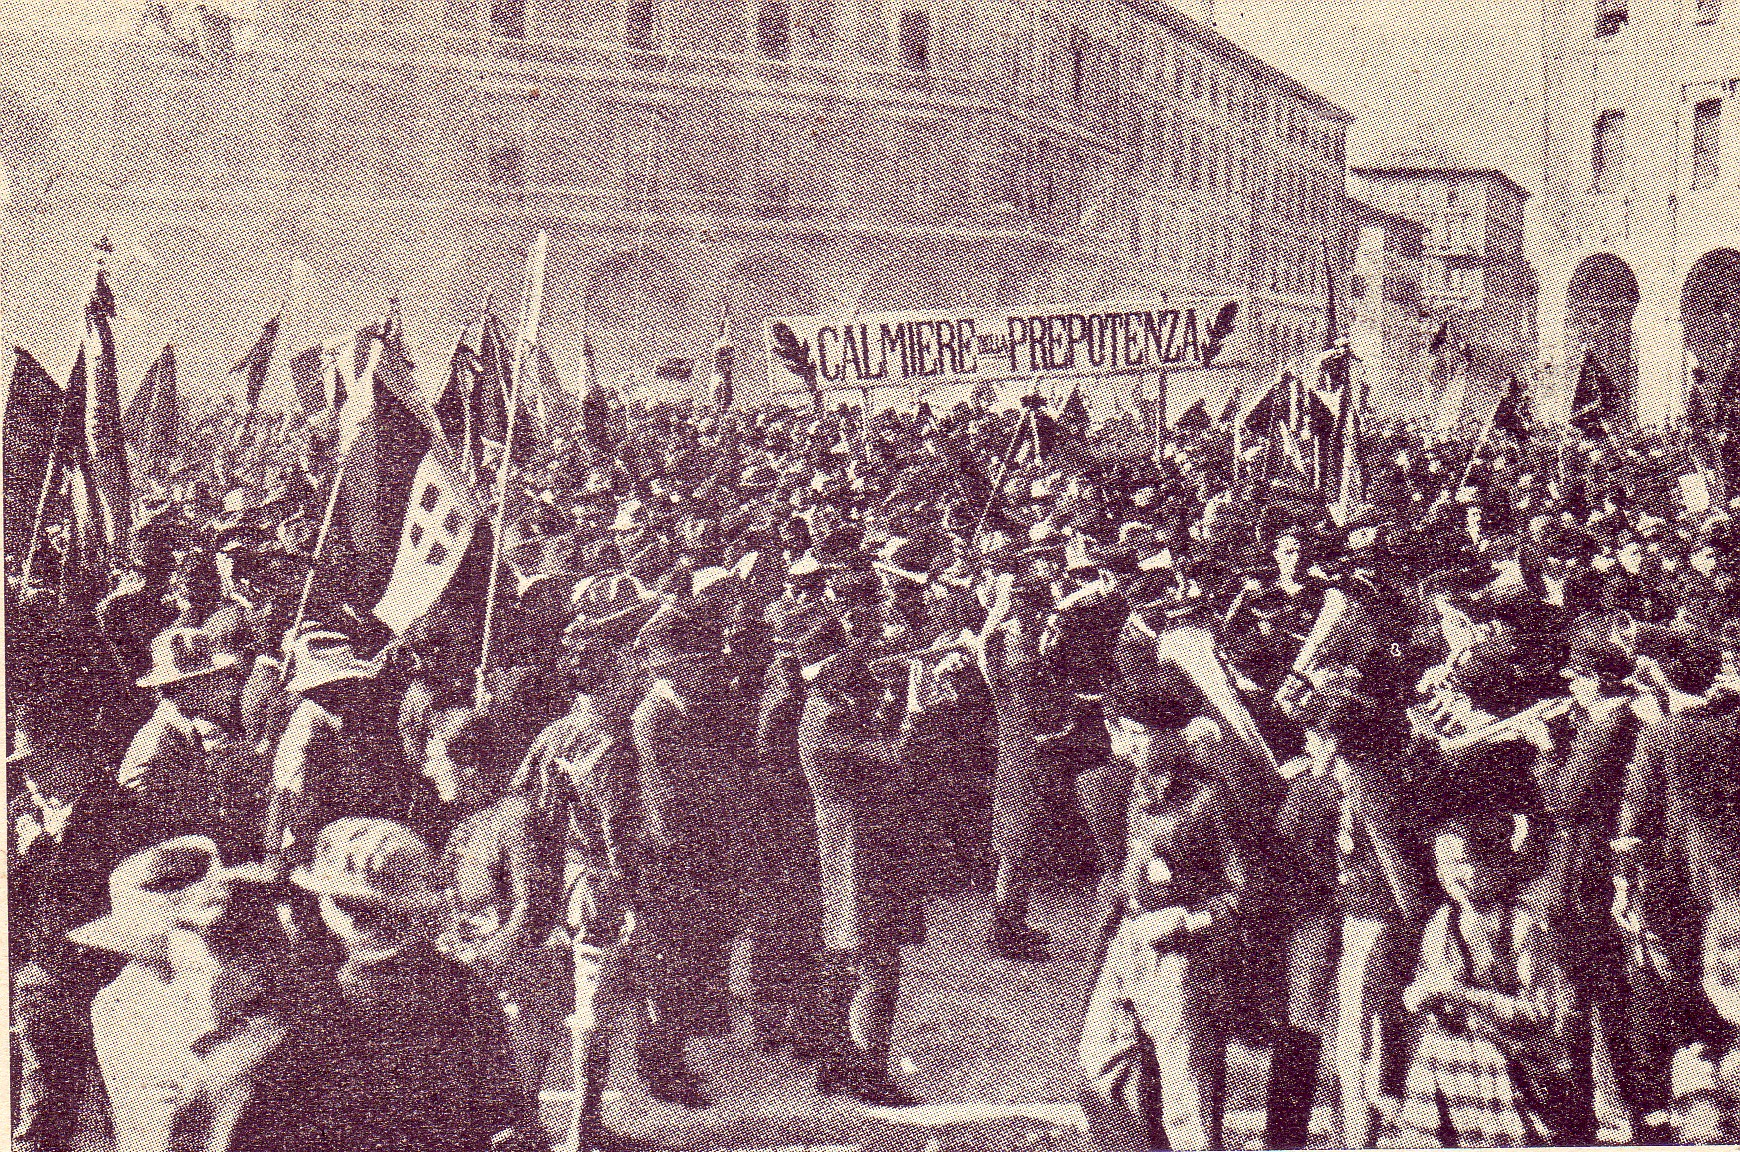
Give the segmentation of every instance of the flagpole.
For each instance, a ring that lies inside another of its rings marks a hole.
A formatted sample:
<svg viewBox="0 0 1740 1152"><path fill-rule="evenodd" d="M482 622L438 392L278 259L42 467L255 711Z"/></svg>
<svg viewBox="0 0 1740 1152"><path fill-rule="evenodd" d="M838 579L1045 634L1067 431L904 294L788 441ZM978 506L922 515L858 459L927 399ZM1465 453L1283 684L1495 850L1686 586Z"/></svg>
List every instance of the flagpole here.
<svg viewBox="0 0 1740 1152"><path fill-rule="evenodd" d="M1501 397L1484 422L1481 432L1465 465L1457 490L1467 486L1474 466L1494 427L1498 412L1505 402L1506 397Z"/></svg>
<svg viewBox="0 0 1740 1152"><path fill-rule="evenodd" d="M474 702L480 709L488 701L486 678L493 642L495 607L504 542L508 488L512 474L512 457L526 356L536 344L542 307L548 232L539 231L528 260L525 305L512 363L503 455L498 469L497 500L479 658L475 676Z"/></svg>
<svg viewBox="0 0 1740 1152"><path fill-rule="evenodd" d="M286 637L286 650L300 630L305 618L319 564L328 541L350 453L348 448L341 456L334 471L308 571L305 575L293 621ZM376 333L371 339L371 350L364 374L356 383L358 387L372 387L384 351L384 336ZM287 660L283 669L283 678L288 679L289 669Z"/></svg>
<svg viewBox="0 0 1740 1152"><path fill-rule="evenodd" d="M31 574L44 526L48 501L59 476L59 441L58 436L52 440L43 484L40 493L26 556L21 572L20 596L28 594ZM59 421L57 416L57 432L59 431Z"/></svg>

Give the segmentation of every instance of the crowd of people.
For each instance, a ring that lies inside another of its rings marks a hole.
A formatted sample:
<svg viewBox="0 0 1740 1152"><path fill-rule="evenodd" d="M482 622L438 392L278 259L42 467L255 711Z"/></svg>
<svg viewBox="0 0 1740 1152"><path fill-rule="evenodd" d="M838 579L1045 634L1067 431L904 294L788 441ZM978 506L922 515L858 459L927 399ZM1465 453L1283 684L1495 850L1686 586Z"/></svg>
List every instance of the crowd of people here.
<svg viewBox="0 0 1740 1152"><path fill-rule="evenodd" d="M1356 433L1361 497L1307 468L1275 430L1198 411L1169 428L1151 413L984 407L976 399L942 412L615 402L554 419L517 467L499 551L486 534L433 609L396 634L371 615L322 525L334 454L318 423L231 413L181 437L182 465L142 498L127 554L93 596L66 595L72 535L44 525L26 580L10 557L6 639L16 1146L30 1149L531 1148L564 1141L560 1113L583 1148L612 1144L600 1110L613 1033L635 1030L638 1075L651 1099L694 1110L712 1103L687 1044L733 1031L730 955L747 940L751 1042L815 1063L817 1091L893 1108L916 1102L890 1058L905 948L924 942L926 907L982 883L994 892L981 943L996 964L1049 963L1052 942L1028 915L1033 894L1097 875L1100 944L1079 1047L1088 1128L1103 1148L1220 1148L1229 1039L1270 1048L1266 1147L1306 1147L1314 1101L1331 1106L1337 1147L1730 1141L1740 1136L1740 903L1740 531L1695 429L1468 431L1446 437L1401 420Z"/></svg>

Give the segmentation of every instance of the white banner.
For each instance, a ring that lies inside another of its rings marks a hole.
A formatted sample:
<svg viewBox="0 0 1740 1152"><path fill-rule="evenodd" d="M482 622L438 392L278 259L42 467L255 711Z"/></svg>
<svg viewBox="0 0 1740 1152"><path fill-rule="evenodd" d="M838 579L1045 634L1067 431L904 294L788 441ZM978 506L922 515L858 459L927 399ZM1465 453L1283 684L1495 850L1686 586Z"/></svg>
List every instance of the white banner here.
<svg viewBox="0 0 1740 1152"><path fill-rule="evenodd" d="M1235 341L1244 308L1243 300L1223 296L1141 302L1047 306L996 312L915 312L846 317L788 317L767 320L766 337L776 394L800 379L779 348L792 346L779 338L779 327L788 329L815 372L821 389L876 387L905 384L929 387L947 384L1096 377L1211 367L1244 352L1242 340Z"/></svg>

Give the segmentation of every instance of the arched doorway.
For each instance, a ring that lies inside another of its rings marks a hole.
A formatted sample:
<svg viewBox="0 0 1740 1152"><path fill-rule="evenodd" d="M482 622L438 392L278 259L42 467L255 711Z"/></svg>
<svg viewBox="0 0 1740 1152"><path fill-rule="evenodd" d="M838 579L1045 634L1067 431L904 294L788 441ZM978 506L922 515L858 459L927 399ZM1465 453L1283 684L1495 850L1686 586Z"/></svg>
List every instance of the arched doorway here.
<svg viewBox="0 0 1740 1152"><path fill-rule="evenodd" d="M1724 382L1732 375L1740 376L1740 252L1730 249L1717 249L1700 258L1689 270L1681 294L1680 313L1689 368L1699 368L1704 382L1706 411L1724 389ZM1740 386L1738 377L1728 391Z"/></svg>
<svg viewBox="0 0 1740 1152"><path fill-rule="evenodd" d="M1609 420L1619 423L1634 421L1636 409L1633 322L1639 299L1638 281L1629 266L1617 256L1604 253L1587 258L1578 267L1568 283L1566 298L1565 345L1567 386L1574 387L1578 369L1587 351L1593 353L1613 383L1613 391L1604 404Z"/></svg>
<svg viewBox="0 0 1740 1152"><path fill-rule="evenodd" d="M683 277L669 257L659 252L640 252L611 256L594 267L586 278L581 334L592 343L601 380L617 386L631 388L655 383L654 369L668 360L696 359L698 343L686 324L689 296ZM682 385L658 380L658 392L682 391Z"/></svg>

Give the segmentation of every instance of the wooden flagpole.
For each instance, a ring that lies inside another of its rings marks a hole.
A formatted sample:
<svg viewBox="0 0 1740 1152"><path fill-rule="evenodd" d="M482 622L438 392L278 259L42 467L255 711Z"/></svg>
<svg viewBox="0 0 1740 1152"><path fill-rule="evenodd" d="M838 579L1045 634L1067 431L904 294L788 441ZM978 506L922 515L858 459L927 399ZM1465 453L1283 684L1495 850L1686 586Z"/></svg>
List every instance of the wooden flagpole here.
<svg viewBox="0 0 1740 1152"><path fill-rule="evenodd" d="M474 701L477 707L483 708L488 698L486 679L493 642L495 608L504 543L508 492L513 470L512 458L526 357L537 344L543 297L548 233L540 230L529 255L521 330L517 338L511 372L503 455L499 466L496 509L479 660L476 671Z"/></svg>

